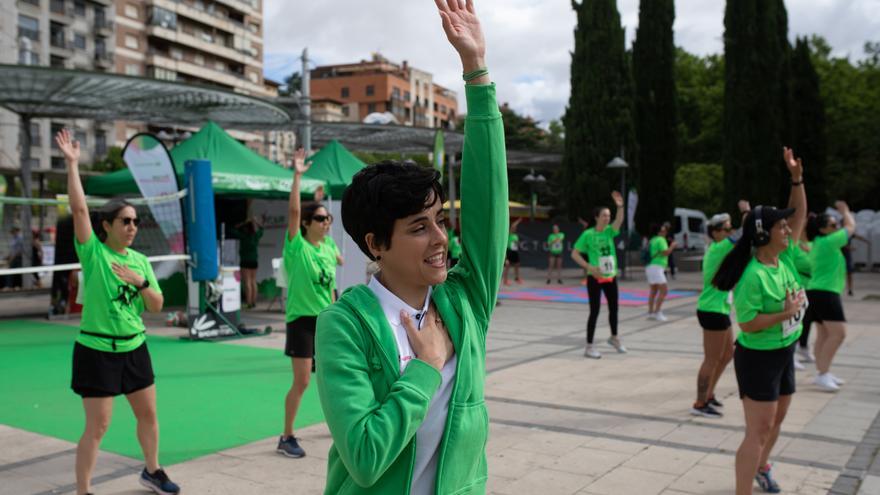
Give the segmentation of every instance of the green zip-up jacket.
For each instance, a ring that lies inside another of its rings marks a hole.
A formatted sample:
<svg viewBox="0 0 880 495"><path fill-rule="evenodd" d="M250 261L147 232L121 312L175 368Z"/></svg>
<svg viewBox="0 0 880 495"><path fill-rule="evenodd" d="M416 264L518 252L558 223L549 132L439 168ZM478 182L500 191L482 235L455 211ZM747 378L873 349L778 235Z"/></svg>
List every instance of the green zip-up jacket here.
<svg viewBox="0 0 880 495"><path fill-rule="evenodd" d="M412 359L401 375L396 341L377 298L368 287L361 285L348 289L337 302L319 314L316 330L316 378L320 400L333 441L329 452L326 494L409 494L416 451L416 433L426 415L432 398L441 384L441 373L421 360ZM437 467L435 494L482 494L486 492L487 468L485 449L488 436L488 415L484 400L486 334L496 299L503 267L508 229L508 194L503 127L493 85L466 85L467 115L461 173L462 258L443 283L433 288L432 299L448 330L458 360Z"/></svg>

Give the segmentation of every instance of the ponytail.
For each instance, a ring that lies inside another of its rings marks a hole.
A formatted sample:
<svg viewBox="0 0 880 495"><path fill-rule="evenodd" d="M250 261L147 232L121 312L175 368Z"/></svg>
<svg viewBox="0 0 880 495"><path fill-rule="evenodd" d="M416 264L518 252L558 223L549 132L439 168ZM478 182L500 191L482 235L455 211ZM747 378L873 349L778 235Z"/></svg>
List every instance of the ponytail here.
<svg viewBox="0 0 880 495"><path fill-rule="evenodd" d="M743 221L742 234L731 252L725 257L712 280L712 285L718 289L724 291L729 291L733 289L740 279L752 257L752 247L754 243L755 235L755 225L753 221L749 221L751 214Z"/></svg>

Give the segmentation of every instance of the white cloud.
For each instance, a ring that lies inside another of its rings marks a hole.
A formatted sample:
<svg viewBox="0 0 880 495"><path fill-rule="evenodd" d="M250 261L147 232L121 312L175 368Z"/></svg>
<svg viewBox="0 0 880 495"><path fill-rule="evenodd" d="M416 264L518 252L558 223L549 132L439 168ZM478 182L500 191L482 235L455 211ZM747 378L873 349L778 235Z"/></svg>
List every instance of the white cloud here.
<svg viewBox="0 0 880 495"><path fill-rule="evenodd" d="M298 57L306 45L315 64L347 63L369 58L377 50L392 61L406 60L413 66L431 72L438 83L462 93L461 70L454 52L445 39L434 4L429 0L324 0L316 1L264 0L266 75L279 80L300 67ZM507 102L517 111L544 122L561 116L568 101L570 52L573 48L573 30L576 20L569 0L475 0L487 40L489 69L498 86L499 100ZM860 58L864 41L880 38L880 0L787 0L791 37L816 33L828 39L836 54ZM678 0L675 28L676 44L699 55L722 52L724 0ZM627 32L627 43L631 45L638 22L638 0L617 0Z"/></svg>

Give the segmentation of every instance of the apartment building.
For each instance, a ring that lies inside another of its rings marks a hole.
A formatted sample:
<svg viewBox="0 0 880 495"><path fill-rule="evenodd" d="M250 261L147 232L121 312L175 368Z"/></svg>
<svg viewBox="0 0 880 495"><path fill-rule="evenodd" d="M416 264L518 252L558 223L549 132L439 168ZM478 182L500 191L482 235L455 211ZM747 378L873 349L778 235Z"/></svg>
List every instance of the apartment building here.
<svg viewBox="0 0 880 495"><path fill-rule="evenodd" d="M113 29L113 0L11 0L4 3L0 24L0 35L3 45L0 55L1 62L95 71L113 71L113 47L115 40ZM31 126L31 166L32 170L64 169L64 161L52 138L53 133L64 127L72 128L83 144L83 162L87 164L106 153L107 147L114 140L112 123L85 120L58 119L33 119ZM19 131L19 118L14 114L0 108L0 167L7 169L18 168L20 164Z"/></svg>
<svg viewBox="0 0 880 495"><path fill-rule="evenodd" d="M398 124L432 128L454 128L458 107L456 93L433 82L432 74L409 66L407 60L397 65L376 52L371 59L349 64L320 66L312 70L310 88L312 99L316 101L339 101L344 120L360 122L369 114L388 112L394 116Z"/></svg>

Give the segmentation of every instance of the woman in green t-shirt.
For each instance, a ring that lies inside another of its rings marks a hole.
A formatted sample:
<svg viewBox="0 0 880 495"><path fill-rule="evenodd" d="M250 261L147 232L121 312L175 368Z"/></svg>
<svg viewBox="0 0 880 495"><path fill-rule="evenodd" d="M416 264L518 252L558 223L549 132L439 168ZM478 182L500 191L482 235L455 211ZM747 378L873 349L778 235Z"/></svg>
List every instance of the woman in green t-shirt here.
<svg viewBox="0 0 880 495"><path fill-rule="evenodd" d="M546 242L549 253L547 283L549 286L555 271L557 280L560 285L563 283L561 274L562 264L562 256L564 249L565 233L561 232L558 224L552 225L552 231L547 238Z"/></svg>
<svg viewBox="0 0 880 495"><path fill-rule="evenodd" d="M145 310L155 313L161 312L164 300L151 266L146 257L130 248L137 234L139 221L135 207L121 199L110 200L99 212L100 228L95 235L79 173L80 145L66 128L56 135L55 140L65 159L68 173L68 192L75 233L74 245L82 267L83 279L83 310L79 334L74 345L71 387L82 398L86 421L85 429L77 445L75 469L77 494L88 494L100 444L111 420L114 396L125 395L137 421L137 433L146 465L140 476L141 484L159 493L177 494L181 489L167 477L158 460L159 443L155 385L151 359L144 334L145 329L141 314Z"/></svg>
<svg viewBox="0 0 880 495"><path fill-rule="evenodd" d="M854 218L847 204L839 200L835 205L842 219L842 226L838 226L837 220L829 214L813 216L807 226L807 235L812 244L810 259L812 267L812 275L807 286L807 296L810 302L808 319L816 325L817 333L814 352L818 374L813 383L822 390L837 391L844 382L830 372L830 366L837 351L844 341L846 332L845 317L841 297L845 284L847 270L845 259L841 249L845 247L854 233L856 226Z"/></svg>
<svg viewBox="0 0 880 495"><path fill-rule="evenodd" d="M734 365L745 417L746 433L736 455L736 495L752 494L753 478L765 492L777 493L781 490L772 477L768 461L795 391L794 350L807 304L805 292L794 266L792 251L800 248L791 240L799 238L806 219L806 197L803 185L803 169L800 159L795 159L792 150L784 148L784 157L791 176L791 193L787 210L766 206L756 206L744 220L742 235L731 252L724 259L711 283L721 291L734 290L734 305L740 330L734 354Z"/></svg>
<svg viewBox="0 0 880 495"><path fill-rule="evenodd" d="M508 276L508 270L513 266L514 274L514 278L517 284L523 284L520 274L519 237L517 233L518 225L522 222L522 218L518 218L511 223L508 236L507 242L506 259L502 276L504 285L511 285Z"/></svg>
<svg viewBox="0 0 880 495"><path fill-rule="evenodd" d="M256 306L257 285L256 278L259 258L258 254L259 250L259 242L264 233L263 222L255 218L249 218L234 227L231 232L239 239L239 259L242 278L242 285L246 307L250 309Z"/></svg>
<svg viewBox="0 0 880 495"><path fill-rule="evenodd" d="M607 342L620 353L626 353L627 349L623 345L618 336L618 307L619 293L617 281L617 258L614 240L619 234L623 219L623 196L614 190L612 197L616 207L616 214L612 224L610 209L606 207L596 207L593 213L595 226L582 232L575 244L571 255L573 260L587 272L587 281L588 299L590 310L587 326L585 357L596 359L602 358L600 352L594 348L593 343L596 326L601 305L601 297L604 292L608 306L611 335Z"/></svg>
<svg viewBox="0 0 880 495"><path fill-rule="evenodd" d="M321 203L313 202L301 206L300 187L302 176L312 165L306 161L305 151L301 148L294 153L294 173L288 205L288 225L283 244L282 261L288 279L285 309L286 317L286 331L285 354L292 359L293 381L285 397L285 409L283 431L276 448L277 453L294 458L304 457L305 453L294 434L294 422L303 396L309 384L314 366L315 332L317 315L333 302L335 287L335 269L344 262L329 232L333 217Z"/></svg>
<svg viewBox="0 0 880 495"><path fill-rule="evenodd" d="M676 246L675 240L668 244L667 237L669 230L669 223L652 224L649 229L650 239L648 245L650 260L645 268L646 278L650 286L648 319L667 322L667 318L662 311L661 307L668 292L668 286L665 271L668 265L668 260Z"/></svg>

